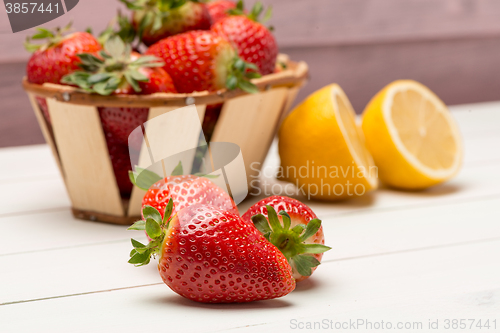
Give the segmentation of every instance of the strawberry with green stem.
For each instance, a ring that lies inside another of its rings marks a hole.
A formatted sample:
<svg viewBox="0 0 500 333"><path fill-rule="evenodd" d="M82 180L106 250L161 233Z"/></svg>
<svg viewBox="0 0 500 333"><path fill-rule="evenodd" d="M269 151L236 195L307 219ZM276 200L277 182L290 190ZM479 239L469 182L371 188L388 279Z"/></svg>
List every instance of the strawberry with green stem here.
<svg viewBox="0 0 500 333"><path fill-rule="evenodd" d="M231 303L270 299L284 296L295 289L295 282L292 276L291 268L283 254L274 246L266 240L254 226L243 221L239 216L210 205L197 204L186 207L172 216L173 200L170 200L162 215L155 207L147 206L143 208L144 220L137 222L128 229L133 230L145 230L152 240L146 245L132 239L133 250L131 251L129 263L139 266L148 264L152 256L159 256L158 270L163 281L176 293L194 301L208 303Z"/></svg>
<svg viewBox="0 0 500 333"><path fill-rule="evenodd" d="M260 232L284 254L292 267L294 277L298 282L308 278L320 263L324 252L328 251L330 247L324 245L324 235L321 222L310 208L296 199L280 196L272 196L258 202L250 208L241 218L248 223L253 223ZM279 210L279 214L275 213Z"/></svg>
<svg viewBox="0 0 500 333"><path fill-rule="evenodd" d="M188 31L195 30L206 30L210 29L211 23L210 15L206 6L202 1L194 0L120 0L129 9L133 11L131 23L135 30L140 43L142 41L145 45L149 46L167 37Z"/></svg>
<svg viewBox="0 0 500 333"><path fill-rule="evenodd" d="M278 54L278 48L276 40L270 30L259 22L259 17L264 10L264 8L260 2L256 3L251 12L247 15L244 14L243 2L239 1L237 8L227 12L231 15L219 21L212 26L211 30L217 34L226 37L237 48L239 56L245 61L256 65L259 69L260 74L265 75L273 73L276 67L276 62ZM267 20L271 16L271 11L269 8L263 20Z"/></svg>
<svg viewBox="0 0 500 333"><path fill-rule="evenodd" d="M63 82L77 86L90 93L97 93L102 95L119 94L150 94L158 92L175 93L177 92L170 76L160 67L164 65L160 59L150 56L141 56L132 52L129 44L125 44L119 37L112 37L106 41L105 49L99 52L98 56L90 54L79 54L82 61L80 66L83 70L75 72L63 78ZM104 130L111 133L124 145L129 144L134 150L139 150L142 143L142 136L128 139L134 129L146 122L148 117L148 108L138 108L98 107L99 112Z"/></svg>
<svg viewBox="0 0 500 333"><path fill-rule="evenodd" d="M182 93L190 93L196 91L216 91L226 88L230 90L238 88L251 93L258 92L256 86L249 81L253 78L259 77L258 69L255 65L245 62L239 57L229 41L224 37L209 31L191 31L164 39L153 45L145 53L162 59L165 63L164 69L168 72L173 79L177 90Z"/></svg>
<svg viewBox="0 0 500 333"><path fill-rule="evenodd" d="M169 201L173 199L173 209L174 213L190 205L198 203L211 205L232 213L239 215L236 205L230 196L223 190L207 178L209 176L195 175L183 175L182 163L179 163L170 176L163 178L153 172L146 169L138 168L133 172L129 172L130 181L140 188L146 191L142 201L142 207L150 206L153 207L162 213Z"/></svg>
<svg viewBox="0 0 500 333"><path fill-rule="evenodd" d="M37 28L38 32L33 36L27 38L25 46L28 51L33 53L27 64L26 70L27 78L30 83L41 84L48 83L61 84L61 78L65 75L69 74L79 69L80 59L77 55L81 53L95 53L101 50L101 46L97 40L90 34L85 32L77 32L68 34L71 28L71 23L63 28L57 28L53 31L43 28ZM45 98L35 97L45 118L50 124L50 117ZM34 44L31 42L45 40L45 42L40 44Z"/></svg>
<svg viewBox="0 0 500 333"><path fill-rule="evenodd" d="M77 86L89 93L97 93L102 95L121 94L149 94L159 92L176 93L171 77L161 68L163 64L160 59L150 56L141 56L133 53L129 44L125 44L119 37L115 36L107 40L104 48L97 55L88 53L78 54L81 61L80 67L81 69L63 77L62 82ZM137 127L142 125L148 118L149 108L109 107L97 107L107 141L108 149L119 189L123 196L129 195L132 188L128 175L131 165L128 151L136 152L140 149L142 142L142 135L131 135Z"/></svg>

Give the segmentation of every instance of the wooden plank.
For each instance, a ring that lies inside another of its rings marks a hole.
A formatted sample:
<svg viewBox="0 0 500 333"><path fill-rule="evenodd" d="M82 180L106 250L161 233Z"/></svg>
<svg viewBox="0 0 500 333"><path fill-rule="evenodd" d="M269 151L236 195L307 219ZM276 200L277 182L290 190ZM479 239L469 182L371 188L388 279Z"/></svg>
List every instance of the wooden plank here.
<svg viewBox="0 0 500 333"><path fill-rule="evenodd" d="M49 99L48 104L61 163L64 170L67 189L74 208L120 216L124 216L124 211L112 167L97 109L93 107L72 105Z"/></svg>
<svg viewBox="0 0 500 333"><path fill-rule="evenodd" d="M0 183L0 216L23 215L32 216L29 218L34 218L32 214L38 211L48 211L56 209L68 209L71 205L64 183L59 175L56 177L52 177L40 178L42 177L27 178L22 181L17 180L10 182L4 182Z"/></svg>
<svg viewBox="0 0 500 333"><path fill-rule="evenodd" d="M178 152L198 146L198 139L205 112L206 105L198 105L196 108L200 122L199 127L189 125L194 119L178 117L169 124L166 123L158 124L159 127L151 127L145 131L147 136L149 132L148 140L148 144L156 146L150 148L155 150L157 158L159 155L170 156ZM144 197L145 191L134 186L128 208L128 216L140 216L142 199ZM150 152L144 140L140 153L138 166L145 168L152 164ZM154 118L175 110L180 109L177 107L156 107L150 109L148 122ZM193 161L194 155L190 156L186 156L187 159L183 161L183 165L191 165ZM171 170L176 166L165 166L166 170ZM162 175L164 170L157 170L158 174ZM171 141L172 145L164 144ZM149 141L149 136L151 136L151 141ZM148 124L154 124L153 122Z"/></svg>
<svg viewBox="0 0 500 333"><path fill-rule="evenodd" d="M255 171L250 167L252 163L256 162L261 165L266 156L277 128L277 124L288 92L288 88L275 88L259 94L245 96L228 101L224 105L219 119L214 131L212 139L213 142L231 142L237 144L241 149L245 165L248 180L251 181Z"/></svg>
<svg viewBox="0 0 500 333"><path fill-rule="evenodd" d="M336 321L367 319L380 322L421 321L426 325L429 319L442 321L452 318L483 318L498 319L500 288L500 270L491 257L483 254L500 252L500 240L482 243L353 260L325 263L316 272L313 278L299 286L294 292L280 299L244 304L200 304L186 300L175 294L164 284L117 290L122 283L121 279L151 282L158 278L157 272L146 267L115 271L111 269L102 271L93 279L87 271L75 276L68 275L66 267L79 270L78 261L63 255L62 260L67 265L61 266L61 273L68 279L58 285L59 289L71 289L85 276L85 283L79 284L92 286L101 277L110 274L115 278L112 288L102 290L98 293L1 306L2 326L8 332L32 332L34 327L39 332L65 331L70 326L73 332L113 332L143 330L157 330L165 325L165 314L168 313L168 329L186 332L221 332L234 331L283 332L294 331L291 326L291 319L316 321L326 319ZM33 281L26 266L25 286L32 285ZM117 260L116 253L111 253L110 258ZM25 313L30 313L30 320L25 320ZM23 288L14 288L21 292Z"/></svg>
<svg viewBox="0 0 500 333"><path fill-rule="evenodd" d="M61 176L49 146L45 144L38 145L32 145L28 146L4 148L0 149L0 161L9 161L9 163L0 163L0 183L6 181L22 181L28 178L42 178L46 177L53 178L60 178Z"/></svg>
<svg viewBox="0 0 500 333"><path fill-rule="evenodd" d="M28 254L38 251L49 251L57 249L80 247L95 245L106 243L121 242L130 244L130 237L143 237L143 234L127 231L127 226L121 226L105 223L99 223L73 219L70 208L66 207L59 210L42 211L26 215L21 215L5 217L0 217L0 226L9 231L0 235L0 239L5 242L0 245L0 256L24 253ZM7 242L9 235L11 240Z"/></svg>

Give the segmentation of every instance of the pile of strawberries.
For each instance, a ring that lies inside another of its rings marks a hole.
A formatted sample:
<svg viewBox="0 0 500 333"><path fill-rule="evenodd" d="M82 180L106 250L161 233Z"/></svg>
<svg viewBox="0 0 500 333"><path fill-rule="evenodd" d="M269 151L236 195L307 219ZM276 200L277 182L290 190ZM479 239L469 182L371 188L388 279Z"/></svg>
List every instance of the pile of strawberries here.
<svg viewBox="0 0 500 333"><path fill-rule="evenodd" d="M250 12L245 10L241 1L237 3L227 0L212 1L207 3L200 0L120 0L132 13L128 17L120 14L114 22L120 27L116 30L113 24L96 38L88 32L67 33L70 27L53 31L41 28L26 44L28 50L34 52L27 65L27 80L36 84L50 83L73 85L89 93L107 95L150 94L158 92L171 93L191 93L197 91L217 91L223 89L240 89L253 94L257 89L250 79L275 72L278 52L276 41L270 30L257 20L264 9L259 2ZM131 132L147 120L149 109L143 108L98 107L99 114L118 186L123 197L129 197L132 189L128 174L131 167L129 154L134 157L140 147L140 141L130 136ZM208 141L221 109L221 105L207 106L203 127ZM45 99L37 98L39 106L47 122L52 124ZM33 44L32 40L47 40L42 44Z"/></svg>
<svg viewBox="0 0 500 333"><path fill-rule="evenodd" d="M158 269L162 279L174 292L194 301L208 303L228 303L270 299L283 296L294 290L297 283L309 277L320 263L324 252L331 249L324 245L324 235L321 222L310 208L297 200L281 196L273 196L259 201L240 217L235 204L229 195L206 178L190 175L179 175L164 178L151 185L144 196L142 204L142 219L131 226L129 230L145 230L150 242L145 244L133 239L129 263L140 266L150 263L152 257L159 257Z"/></svg>

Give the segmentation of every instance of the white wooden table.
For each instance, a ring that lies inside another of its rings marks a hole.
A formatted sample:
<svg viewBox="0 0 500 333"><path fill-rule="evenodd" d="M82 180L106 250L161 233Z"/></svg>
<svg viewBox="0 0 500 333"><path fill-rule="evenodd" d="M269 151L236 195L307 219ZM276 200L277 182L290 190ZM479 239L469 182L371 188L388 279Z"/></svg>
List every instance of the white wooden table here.
<svg viewBox="0 0 500 333"><path fill-rule="evenodd" d="M144 238L141 232L126 231L125 227L72 219L69 200L48 148L44 145L0 150L0 332L179 332L274 332L317 331L374 331L378 327L391 325L393 330L411 332L500 332L500 102L452 107L464 137L466 153L464 167L458 177L446 184L425 192L407 193L382 189L362 199L333 204L309 203L323 221L327 243L334 248L325 254L323 262L312 278L300 284L294 292L281 299L236 305L203 305L183 299L162 283L154 265L136 268L127 263L131 237ZM453 322L446 321L465 319L466 329L453 329ZM278 159L274 146L266 163L273 166ZM242 212L258 199L254 198L240 205ZM429 321L435 326L437 319L438 329L429 329ZM490 330L483 326L489 320ZM480 321L482 328L475 326Z"/></svg>

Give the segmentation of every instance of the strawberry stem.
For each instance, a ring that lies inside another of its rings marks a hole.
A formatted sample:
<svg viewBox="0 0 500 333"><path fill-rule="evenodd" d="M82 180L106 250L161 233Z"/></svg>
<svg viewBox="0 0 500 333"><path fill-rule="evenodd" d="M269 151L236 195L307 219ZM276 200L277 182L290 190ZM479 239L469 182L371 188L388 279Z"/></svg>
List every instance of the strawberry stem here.
<svg viewBox="0 0 500 333"><path fill-rule="evenodd" d="M257 22L264 23L270 19L272 15L272 8L273 7L269 6L265 13L263 18L260 20L260 15L264 12L264 8L263 4L259 1L255 3L250 12L247 14L243 0L237 2L236 8L227 10L227 14L235 16L246 16L251 20Z"/></svg>
<svg viewBox="0 0 500 333"><path fill-rule="evenodd" d="M324 253L332 248L321 244L305 244L306 241L318 231L321 226L321 220L317 219L310 220L307 225L301 224L294 226L291 230L291 219L288 213L280 210L279 214L282 218L282 224L278 218L278 215L272 206L266 204L268 218L261 214L254 215L251 219L255 226L264 236L283 253L289 262L293 270L304 276L310 276L312 272L312 268L317 266L321 263L311 255L315 254Z"/></svg>
<svg viewBox="0 0 500 333"><path fill-rule="evenodd" d="M125 44L120 37L115 36L108 39L105 44L103 50L99 52L99 57L89 53L77 54L81 61L80 66L83 70L74 72L63 77L61 82L66 84L75 85L87 92L103 95L109 95L122 86L129 84L137 93L142 92L138 82L148 82L149 78L140 72L140 68L151 67L160 67L164 65L161 59L153 56L142 56L135 59L132 56L132 49L130 44Z"/></svg>
<svg viewBox="0 0 500 333"><path fill-rule="evenodd" d="M136 240L131 239L131 243L134 248L130 253L130 258L128 262L137 266L147 265L150 261L151 257L159 254L161 249L162 244L169 228L169 224L172 217L171 216L173 209L173 200L170 198L165 210L163 220L160 213L156 208L149 206L145 206L143 209L143 215L145 220L141 220L136 222L126 230L145 230L147 234L152 240L146 245L145 245Z"/></svg>
<svg viewBox="0 0 500 333"><path fill-rule="evenodd" d="M226 81L226 88L229 90L233 90L237 88L249 93L258 93L259 91L255 84L250 81L252 79L261 77L258 71L258 67L252 63L246 62L239 57L235 56L229 65L228 75Z"/></svg>
<svg viewBox="0 0 500 333"><path fill-rule="evenodd" d="M57 45L64 40L66 33L71 30L72 22L62 28L57 27L53 30L49 30L45 28L37 28L38 33L30 37L28 36L24 44L25 48L28 52L34 52L38 50L45 50L49 48ZM36 44L30 42L33 40L40 40L45 38L47 41L41 44Z"/></svg>

